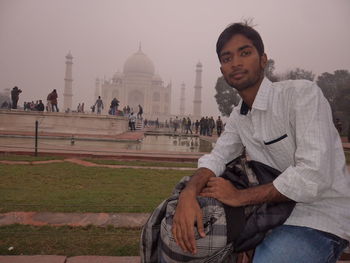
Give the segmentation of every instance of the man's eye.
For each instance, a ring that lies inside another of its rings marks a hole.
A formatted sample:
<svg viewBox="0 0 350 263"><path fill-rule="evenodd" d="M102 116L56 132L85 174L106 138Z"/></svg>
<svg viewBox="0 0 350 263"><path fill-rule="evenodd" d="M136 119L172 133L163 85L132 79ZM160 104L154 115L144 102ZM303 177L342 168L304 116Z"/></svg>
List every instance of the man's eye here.
<svg viewBox="0 0 350 263"><path fill-rule="evenodd" d="M251 51L243 51L241 54L241 56L247 56L251 54Z"/></svg>
<svg viewBox="0 0 350 263"><path fill-rule="evenodd" d="M230 57L225 57L223 58L222 59L223 64L224 63L228 63L230 61Z"/></svg>

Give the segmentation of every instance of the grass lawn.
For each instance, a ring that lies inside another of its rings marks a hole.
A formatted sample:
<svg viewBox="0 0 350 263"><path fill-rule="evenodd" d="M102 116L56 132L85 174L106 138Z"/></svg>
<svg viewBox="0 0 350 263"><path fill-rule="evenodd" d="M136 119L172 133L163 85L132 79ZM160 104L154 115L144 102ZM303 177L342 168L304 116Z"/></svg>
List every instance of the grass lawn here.
<svg viewBox="0 0 350 263"><path fill-rule="evenodd" d="M39 227L19 225L0 226L0 255L63 255L68 256L91 255L118 256L135 256L139 255L139 241L141 229L123 229L111 227L102 228L93 226L81 227L71 227L67 226L59 227L45 226ZM14 249L9 250L10 246Z"/></svg>
<svg viewBox="0 0 350 263"><path fill-rule="evenodd" d="M0 212L15 211L38 211L61 212L151 212L161 201L169 196L176 183L184 176L193 174L191 171L161 170L141 169L115 169L96 167L86 167L70 163L52 163L54 164L34 165L6 165L0 164Z"/></svg>
<svg viewBox="0 0 350 263"><path fill-rule="evenodd" d="M140 161L136 161L138 160L132 161L126 161L102 159L92 158L86 158L82 160L92 162L97 164L118 165L141 166L165 167L186 167L195 168L197 167L197 163L189 162L170 162Z"/></svg>

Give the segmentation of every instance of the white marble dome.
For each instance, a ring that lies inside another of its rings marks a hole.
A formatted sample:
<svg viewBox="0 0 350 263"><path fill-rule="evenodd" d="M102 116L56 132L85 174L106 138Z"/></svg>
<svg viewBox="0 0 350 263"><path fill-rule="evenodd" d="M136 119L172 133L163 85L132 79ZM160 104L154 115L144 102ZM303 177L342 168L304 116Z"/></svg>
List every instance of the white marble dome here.
<svg viewBox="0 0 350 263"><path fill-rule="evenodd" d="M138 51L129 57L124 64L123 74L129 74L138 73L145 74L153 76L155 71L155 68L153 62L149 59L147 55L142 52L141 47L140 47Z"/></svg>

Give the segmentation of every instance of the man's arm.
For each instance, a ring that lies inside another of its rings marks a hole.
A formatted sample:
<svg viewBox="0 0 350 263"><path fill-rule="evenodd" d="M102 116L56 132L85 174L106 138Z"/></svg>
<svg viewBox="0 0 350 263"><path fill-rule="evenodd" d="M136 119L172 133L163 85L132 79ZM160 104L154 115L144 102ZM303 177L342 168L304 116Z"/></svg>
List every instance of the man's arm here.
<svg viewBox="0 0 350 263"><path fill-rule="evenodd" d="M206 235L203 231L202 213L196 198L198 196L209 180L210 178L215 177L215 174L210 170L206 168L199 168L194 174L191 178L186 187L180 194L178 203L174 217L173 221L172 232L177 244L185 251L188 251L192 253L196 253L196 247L194 235L194 227L196 221L199 234L203 237Z"/></svg>
<svg viewBox="0 0 350 263"><path fill-rule="evenodd" d="M281 202L290 201L290 199L283 195L276 189L272 183L245 189L238 189L232 185L233 184L229 181L220 177L216 177L214 178L210 178L206 187L202 191L200 195L202 196L215 198L225 204L231 206L236 207L241 206L258 204L268 202Z"/></svg>
<svg viewBox="0 0 350 263"><path fill-rule="evenodd" d="M174 217L172 233L177 243L182 249L196 254L196 247L194 235L194 223L197 222L198 233L202 236L204 236L202 218L202 213L196 198L201 192L206 185L209 179L221 174L225 168L225 164L236 158L241 154L243 147L235 122L235 113L234 110L229 118L224 132L218 139L213 150L208 154L201 157L198 162L199 169L195 173L180 196ZM174 124L178 125L178 121L175 119Z"/></svg>
<svg viewBox="0 0 350 263"><path fill-rule="evenodd" d="M320 200L325 191L332 187L335 173L341 173L340 169L346 169L343 151L334 150L337 148L342 148L340 139L333 123L331 109L329 104L319 87L314 83L303 81L297 81L290 100L289 111L289 122L295 133L295 138L296 150L294 156L295 164L290 166L279 176L274 180L273 184L278 191L297 202L310 203Z"/></svg>

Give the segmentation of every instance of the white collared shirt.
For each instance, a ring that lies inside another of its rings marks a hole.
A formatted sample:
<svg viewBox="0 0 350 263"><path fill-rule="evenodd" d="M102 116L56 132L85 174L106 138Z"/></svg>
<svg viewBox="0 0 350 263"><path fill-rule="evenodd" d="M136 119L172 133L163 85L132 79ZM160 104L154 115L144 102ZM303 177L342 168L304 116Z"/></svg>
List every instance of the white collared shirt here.
<svg viewBox="0 0 350 263"><path fill-rule="evenodd" d="M211 170L218 176L224 171L226 164L240 155L244 146L251 160L259 161L283 172L273 183L275 187L280 193L297 202L295 209L284 224L309 227L332 233L350 241L350 176L346 166L344 153L339 135L333 123L330 106L319 87L315 83L304 80L292 80L272 83L265 77L260 87L250 111L242 100L239 105L234 108L228 120L223 133L218 139L214 148L210 154L205 155L199 159L198 167L205 167Z"/></svg>

